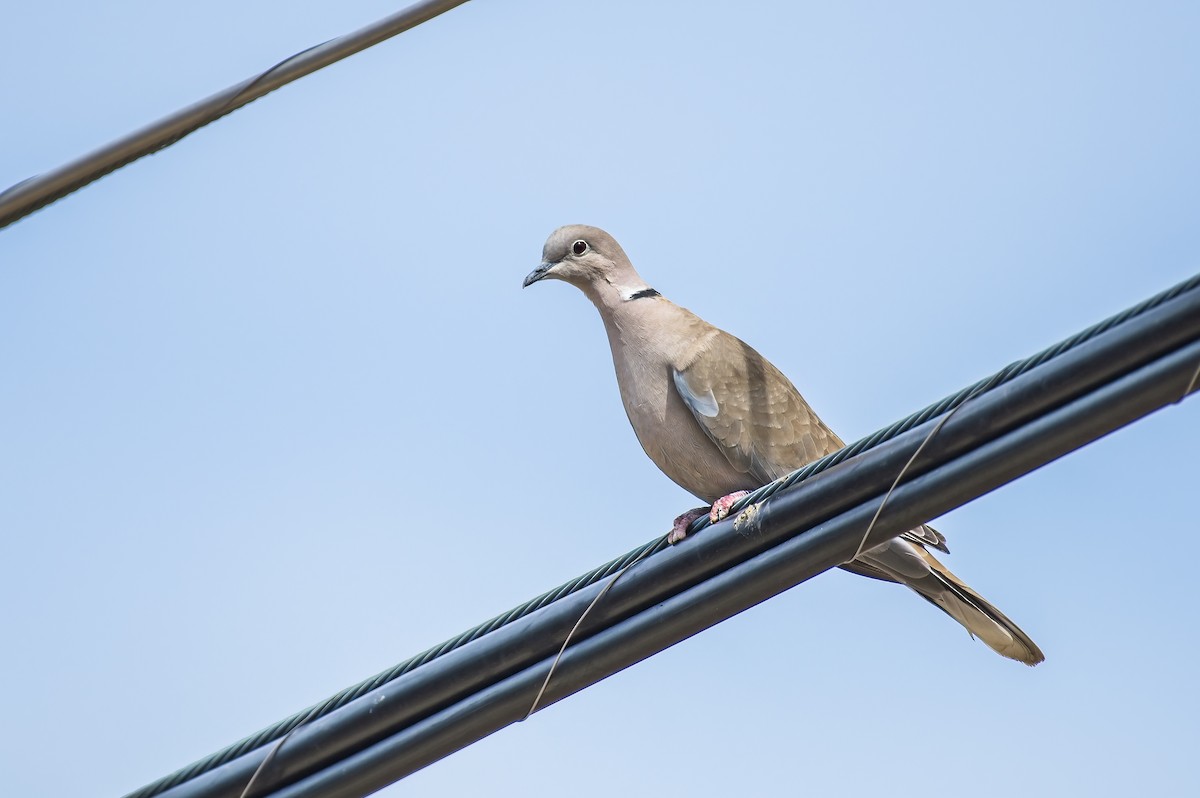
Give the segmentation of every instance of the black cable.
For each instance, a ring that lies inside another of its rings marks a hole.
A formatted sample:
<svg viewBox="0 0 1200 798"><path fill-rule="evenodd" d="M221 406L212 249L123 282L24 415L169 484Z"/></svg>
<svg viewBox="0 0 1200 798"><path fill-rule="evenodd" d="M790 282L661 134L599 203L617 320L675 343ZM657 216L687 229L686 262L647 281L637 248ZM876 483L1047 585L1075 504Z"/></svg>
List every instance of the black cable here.
<svg viewBox="0 0 1200 798"><path fill-rule="evenodd" d="M878 495L813 528L801 521L815 481L765 501L739 533L726 527L725 534L702 536L680 548L707 549L713 539L772 534L785 529L802 530L777 545L698 584L674 594L568 648L559 663L541 706L548 706L851 558L877 507ZM1200 338L1096 389L898 487L865 545L873 546L959 506L1158 409L1179 402L1200 357ZM496 681L463 699L329 765L270 791L270 798L362 798L523 718L551 663L544 660ZM653 560L647 560L621 578L614 590ZM879 664L879 679L888 679L887 667Z"/></svg>
<svg viewBox="0 0 1200 798"><path fill-rule="evenodd" d="M880 474L893 478L920 441L901 446L910 431L961 405L969 395L978 412L961 411L921 456L929 463L970 450L988 435L997 435L1032 416L1071 400L1087 390L1179 347L1200 335L1200 279L1198 275L1026 359L1015 362L987 378L754 492L735 506L734 514L749 502L757 502L803 480L807 480L858 453L887 446L896 449L892 456L876 458L874 466L839 475L844 486L837 492L843 502L862 500ZM125 798L151 798L214 770L283 737L297 727L317 721L369 692L569 597L585 602L591 597L580 594L640 558L650 558L669 546L660 537L440 644L133 793ZM992 407L1009 399L996 389L1010 385L1036 367L1062 360L1064 376L1057 381L1046 375L1038 379L1004 419ZM610 613L633 611L618 600L616 589L594 616L596 625L611 622ZM186 794L225 795L207 782ZM427 685L418 691L431 708L436 708L435 691ZM579 615L573 607L559 607L569 629ZM290 738L280 757L289 751L304 751L305 741ZM957 438L954 429L973 425L981 431ZM527 642L527 659L539 660L539 651ZM548 625L546 635L562 641L561 631ZM258 763L246 759L240 769L252 773ZM280 771L293 768L301 772L305 766L280 762ZM322 757L331 755L328 745L313 746ZM908 479L920 476L927 466L917 464ZM236 784L241 777L231 772L222 784ZM707 517L691 526L693 533L708 525ZM636 581L636 570L621 582L627 587ZM1087 382L1078 376L1080 364L1087 366ZM468 690L464 678L448 680ZM1121 335L1103 336L1120 328ZM383 724L381 711L374 721ZM365 740L371 735L360 728ZM723 565L713 560L712 569Z"/></svg>

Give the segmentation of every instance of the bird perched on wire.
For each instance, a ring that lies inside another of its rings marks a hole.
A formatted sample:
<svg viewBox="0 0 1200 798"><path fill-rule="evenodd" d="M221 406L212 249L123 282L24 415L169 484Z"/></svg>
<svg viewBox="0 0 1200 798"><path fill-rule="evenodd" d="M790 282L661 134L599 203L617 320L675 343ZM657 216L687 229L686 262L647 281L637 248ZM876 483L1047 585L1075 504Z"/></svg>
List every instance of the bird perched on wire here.
<svg viewBox="0 0 1200 798"><path fill-rule="evenodd" d="M524 288L545 279L562 280L580 289L599 311L608 336L622 402L638 439L650 459L672 480L710 505L679 515L668 538L673 544L685 539L690 522L707 513L714 522L726 517L733 502L760 486L841 448L844 444L818 417L789 380L753 348L663 297L644 281L614 238L599 228L574 224L556 229L544 245L542 261L524 280ZM947 552L944 537L926 524L861 553L842 567L859 574L905 585L942 610L1000 655L1032 666L1044 660L1042 652L1022 630L941 564L925 547Z"/></svg>

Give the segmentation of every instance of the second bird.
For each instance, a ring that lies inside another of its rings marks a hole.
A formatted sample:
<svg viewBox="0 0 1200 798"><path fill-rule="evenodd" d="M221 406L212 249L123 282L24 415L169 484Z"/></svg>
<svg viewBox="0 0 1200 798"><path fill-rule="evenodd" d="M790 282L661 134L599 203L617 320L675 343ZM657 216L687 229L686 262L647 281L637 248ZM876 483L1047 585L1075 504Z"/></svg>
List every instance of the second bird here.
<svg viewBox="0 0 1200 798"><path fill-rule="evenodd" d="M608 335L622 401L637 437L649 457L669 478L710 505L680 515L668 539L674 544L685 538L689 523L705 513L715 522L726 516L732 503L748 492L843 447L843 443L816 415L789 380L753 348L661 296L641 278L618 243L605 230L572 224L556 230L545 243L541 264L524 279L524 287L544 279L559 279L578 287L598 309ZM1032 666L1044 660L1042 652L1021 629L943 566L925 547L947 551L943 535L924 525L864 552L843 567L855 573L905 585L942 610L1000 655Z"/></svg>

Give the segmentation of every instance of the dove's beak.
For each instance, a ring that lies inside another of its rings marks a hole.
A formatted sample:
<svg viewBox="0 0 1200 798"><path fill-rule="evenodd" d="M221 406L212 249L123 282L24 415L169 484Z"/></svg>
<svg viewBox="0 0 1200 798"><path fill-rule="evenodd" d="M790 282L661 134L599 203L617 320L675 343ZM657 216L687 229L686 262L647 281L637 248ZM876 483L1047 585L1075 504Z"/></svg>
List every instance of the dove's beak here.
<svg viewBox="0 0 1200 798"><path fill-rule="evenodd" d="M534 283L548 276L551 270L557 264L553 263L543 262L523 279L523 287L528 287Z"/></svg>

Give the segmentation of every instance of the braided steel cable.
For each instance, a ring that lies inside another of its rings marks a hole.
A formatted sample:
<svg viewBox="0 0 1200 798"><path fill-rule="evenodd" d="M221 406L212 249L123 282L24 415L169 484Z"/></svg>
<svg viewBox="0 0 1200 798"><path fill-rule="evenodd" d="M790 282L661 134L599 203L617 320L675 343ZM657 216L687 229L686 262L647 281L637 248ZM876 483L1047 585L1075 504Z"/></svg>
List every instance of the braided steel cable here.
<svg viewBox="0 0 1200 798"><path fill-rule="evenodd" d="M124 798L151 798L252 751L280 739L298 727L327 714L419 667L576 592L612 576L636 561L651 556L668 547L664 536L656 539L419 654L358 684L347 688L325 700L274 724L172 774L129 794ZM1014 362L994 374L943 399L908 417L759 489L734 504L733 513L842 462L855 455L876 447L920 425L954 410L969 399L978 397L1118 326L1200 287L1200 274L1088 328L1028 358ZM705 516L690 527L691 533L710 525Z"/></svg>

